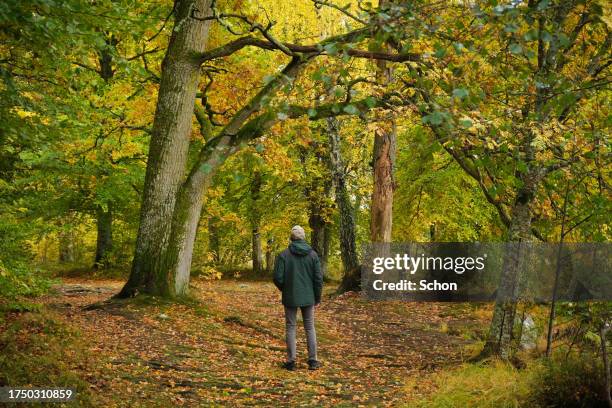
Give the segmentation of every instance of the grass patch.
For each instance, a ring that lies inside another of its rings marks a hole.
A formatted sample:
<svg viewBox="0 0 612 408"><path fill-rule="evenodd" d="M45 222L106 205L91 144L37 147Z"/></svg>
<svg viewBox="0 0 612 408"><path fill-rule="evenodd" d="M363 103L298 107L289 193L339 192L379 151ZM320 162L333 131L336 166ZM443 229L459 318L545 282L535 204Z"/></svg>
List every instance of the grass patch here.
<svg viewBox="0 0 612 408"><path fill-rule="evenodd" d="M88 384L74 373L73 367L83 363L86 347L80 340L80 334L58 320L49 312L43 310L40 312L19 314L16 319L10 316L6 318L0 339L0 386L67 387L76 389L77 399L72 403L76 405L90 405L91 397Z"/></svg>
<svg viewBox="0 0 612 408"><path fill-rule="evenodd" d="M412 396L406 407L430 407L443 408L466 407L488 408L499 407L551 407L584 408L607 407L603 390L603 366L594 354L586 353L581 355L571 355L567 357L559 355L554 356L550 360L543 358L531 361L525 369L517 369L508 363L496 360L487 361L480 364L465 364L454 370L437 372L429 376L413 380L406 385L407 394Z"/></svg>
<svg viewBox="0 0 612 408"><path fill-rule="evenodd" d="M466 407L516 407L529 406L531 372L525 370L520 372L509 364L496 361L486 365L466 364L455 370L436 373L432 377L433 383L429 384L435 391L420 400L412 401L406 406L415 407L436 407L443 408ZM416 379L407 385L407 391L409 395L420 391L422 379Z"/></svg>

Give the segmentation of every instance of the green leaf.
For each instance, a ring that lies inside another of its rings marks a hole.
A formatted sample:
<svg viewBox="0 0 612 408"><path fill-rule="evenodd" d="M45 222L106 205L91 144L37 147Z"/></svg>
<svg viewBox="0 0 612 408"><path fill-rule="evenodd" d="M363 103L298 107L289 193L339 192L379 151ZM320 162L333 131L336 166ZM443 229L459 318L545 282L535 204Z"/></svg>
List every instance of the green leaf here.
<svg viewBox="0 0 612 408"><path fill-rule="evenodd" d="M351 104L347 105L343 108L343 111L351 115L357 115L360 113L359 109L355 106Z"/></svg>
<svg viewBox="0 0 612 408"><path fill-rule="evenodd" d="M338 86L336 86L335 88L334 86L333 92L334 96L339 97L343 96L345 92L345 91L342 87Z"/></svg>
<svg viewBox="0 0 612 408"><path fill-rule="evenodd" d="M443 123L444 119L444 115L439 111L435 111L430 114L426 115L422 120L425 124L429 123L435 126L441 125Z"/></svg>
<svg viewBox="0 0 612 408"><path fill-rule="evenodd" d="M204 174L208 174L212 171L212 167L210 164L206 163L205 163L201 166L200 167L200 171L204 173Z"/></svg>
<svg viewBox="0 0 612 408"><path fill-rule="evenodd" d="M546 9L549 6L550 0L543 0L538 3L537 9L541 11L542 10Z"/></svg>
<svg viewBox="0 0 612 408"><path fill-rule="evenodd" d="M307 112L308 116L312 118L315 117L316 117L317 113L316 109L312 108L309 108Z"/></svg>
<svg viewBox="0 0 612 408"><path fill-rule="evenodd" d="M365 98L364 102L370 109L375 107L376 105L377 107L377 101L374 97L368 96L370 97Z"/></svg>
<svg viewBox="0 0 612 408"><path fill-rule="evenodd" d="M457 88L452 91L453 98L454 97L460 99L464 99L468 97L469 93L470 92L466 89L462 88Z"/></svg>
<svg viewBox="0 0 612 408"><path fill-rule="evenodd" d="M530 29L528 32L523 35L524 40L527 41L533 41L537 40L538 36L538 34L536 30L534 29Z"/></svg>
<svg viewBox="0 0 612 408"><path fill-rule="evenodd" d="M312 74L311 77L314 81L319 81L323 80L323 77L324 73L323 69L319 69Z"/></svg>
<svg viewBox="0 0 612 408"><path fill-rule="evenodd" d="M459 123L462 127L469 128L471 127L473 123L472 122L470 119L461 119L459 122Z"/></svg>
<svg viewBox="0 0 612 408"><path fill-rule="evenodd" d="M328 44L327 44L323 47L326 53L330 55L336 55L338 52L337 44L335 43L330 43Z"/></svg>
<svg viewBox="0 0 612 408"><path fill-rule="evenodd" d="M550 42L553 40L553 36L547 31L542 31L540 37L544 42Z"/></svg>
<svg viewBox="0 0 612 408"><path fill-rule="evenodd" d="M434 56L437 58L442 58L446 55L446 51L447 52L445 48L438 44L437 45L436 43Z"/></svg>
<svg viewBox="0 0 612 408"><path fill-rule="evenodd" d="M509 47L510 52L514 54L521 54L522 50L522 46L520 44L516 43L512 43Z"/></svg>
<svg viewBox="0 0 612 408"><path fill-rule="evenodd" d="M454 48L456 53L459 54L460 54L465 50L465 46L460 42L454 42L453 45Z"/></svg>
<svg viewBox="0 0 612 408"><path fill-rule="evenodd" d="M505 33L506 32L513 33L518 31L518 26L515 24L513 23L509 23L511 24L507 24L504 28Z"/></svg>

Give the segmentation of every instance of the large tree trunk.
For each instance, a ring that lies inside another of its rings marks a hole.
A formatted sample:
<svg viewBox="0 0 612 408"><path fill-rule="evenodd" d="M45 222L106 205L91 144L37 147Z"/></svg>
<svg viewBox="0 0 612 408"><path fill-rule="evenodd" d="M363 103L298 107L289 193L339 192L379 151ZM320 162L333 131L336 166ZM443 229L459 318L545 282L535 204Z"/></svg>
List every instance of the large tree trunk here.
<svg viewBox="0 0 612 408"><path fill-rule="evenodd" d="M391 242L393 197L395 187L393 175L395 158L396 141L394 124L389 124L376 130L374 143L373 176L373 189L371 207L371 220L370 229L372 242Z"/></svg>
<svg viewBox="0 0 612 408"><path fill-rule="evenodd" d="M521 256L521 243L531 240L531 206L535 198L541 179L541 172L532 169L523 179L523 186L518 193L511 212L511 224L508 231L508 243L503 264L500 284L497 290L497 296L488 336L485 346L480 356L485 357L492 355L496 355L506 359L510 358L513 350L514 332L514 325L516 314L522 269L520 264Z"/></svg>
<svg viewBox="0 0 612 408"><path fill-rule="evenodd" d="M341 256L344 272L342 281L338 289L339 293L355 290L359 290L361 277L358 257L356 247L356 232L354 211L346 185L346 176L340 148L339 125L338 120L334 118L327 119L328 127L328 133L330 148L330 161L332 177L335 188L335 198L339 213L340 220L339 233Z"/></svg>
<svg viewBox="0 0 612 408"><path fill-rule="evenodd" d="M174 285L170 275L171 267L178 265L185 268L186 259L177 264L175 257L187 253L190 266L193 241L201 207L201 197L192 197L189 191L181 191L181 200L193 202L195 208L189 210L187 202L183 203L180 213L175 215L177 196L186 171L186 163L196 94L200 73L200 63L194 55L201 54L206 48L209 24L189 17L194 9L204 13L210 9L210 0L180 0L175 3L175 23L162 67L161 81L149 150L140 216L140 222L132 268L128 281L120 293L120 297L132 296L139 291L151 294L170 296L176 294L176 287L183 288L184 282ZM168 253L171 235L175 235L185 242L173 242L172 252ZM180 232L173 233L172 226L188 222Z"/></svg>
<svg viewBox="0 0 612 408"><path fill-rule="evenodd" d="M110 266L109 253L112 248L113 243L112 234L112 208L110 203L106 211L102 208L98 208L97 215L97 232L96 251L94 265L94 269L103 268L107 268Z"/></svg>

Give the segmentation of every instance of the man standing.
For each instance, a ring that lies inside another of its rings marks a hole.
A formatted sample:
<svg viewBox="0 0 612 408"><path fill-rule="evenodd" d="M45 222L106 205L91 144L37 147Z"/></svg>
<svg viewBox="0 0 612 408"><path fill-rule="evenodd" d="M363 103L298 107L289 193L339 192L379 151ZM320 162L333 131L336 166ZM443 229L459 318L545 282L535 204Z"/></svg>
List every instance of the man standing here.
<svg viewBox="0 0 612 408"><path fill-rule="evenodd" d="M282 301L285 310L286 338L288 360L283 364L283 368L290 370L295 370L296 352L296 329L297 309L300 307L307 339L308 355L308 365L310 370L316 370L321 366L317 358L317 350L316 335L314 323L314 309L320 304L323 280L318 254L305 241L305 232L301 226L297 225L292 228L289 247L279 254L276 260L274 270L274 283L282 293Z"/></svg>

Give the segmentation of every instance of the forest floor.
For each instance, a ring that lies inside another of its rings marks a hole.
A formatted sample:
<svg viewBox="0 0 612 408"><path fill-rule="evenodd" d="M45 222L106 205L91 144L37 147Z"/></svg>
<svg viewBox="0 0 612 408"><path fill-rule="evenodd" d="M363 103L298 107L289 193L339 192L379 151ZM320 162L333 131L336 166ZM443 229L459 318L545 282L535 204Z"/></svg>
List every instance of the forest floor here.
<svg viewBox="0 0 612 408"><path fill-rule="evenodd" d="M283 312L279 294L271 283L239 280L194 281L191 299L173 303L149 297L103 303L121 288L121 281L65 279L50 294L40 299L44 303L43 311L7 314L0 322L0 330L11 330L13 353L32 353L33 365L43 365L51 359L62 360L55 370L64 370L80 381L83 405L104 406L352 406L401 406L432 392L435 385L427 379L432 373L460 365L478 345L474 332L486 327L487 315L470 305L433 303L369 302L354 292L334 297L331 286L327 288L321 305L316 312L316 324L322 368L317 371L307 371L305 342L302 326L298 330L298 369L291 373L279 367L285 357Z"/></svg>

